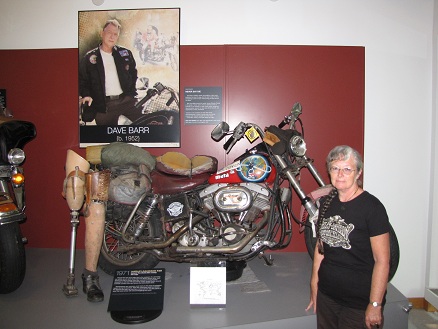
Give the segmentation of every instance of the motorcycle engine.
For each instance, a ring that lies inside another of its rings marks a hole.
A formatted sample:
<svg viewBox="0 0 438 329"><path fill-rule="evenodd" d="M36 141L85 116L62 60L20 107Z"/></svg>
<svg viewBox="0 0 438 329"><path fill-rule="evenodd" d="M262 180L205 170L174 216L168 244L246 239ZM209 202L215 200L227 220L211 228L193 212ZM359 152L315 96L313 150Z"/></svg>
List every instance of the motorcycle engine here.
<svg viewBox="0 0 438 329"><path fill-rule="evenodd" d="M220 183L222 184L213 184L202 190L199 194L206 208L211 211L220 226L215 228L205 226L202 222L197 224L190 230L182 235L178 239L178 243L183 246L216 246L231 245L240 241L243 237L249 233L249 229L253 221L256 220L261 213L270 209L270 191L262 185L254 183L228 184ZM172 233L178 231L185 223L184 219L180 217L181 221L170 221Z"/></svg>
<svg viewBox="0 0 438 329"><path fill-rule="evenodd" d="M227 186L221 188L217 190L213 196L213 204L216 210L223 212L241 212L246 210L250 207L253 202L253 197L250 190L248 188L240 186Z"/></svg>
<svg viewBox="0 0 438 329"><path fill-rule="evenodd" d="M269 210L270 206L270 191L261 185L254 183L242 183L233 185L223 184L214 184L203 190L200 195L204 202L204 206L214 213L218 216L222 225L221 230L228 234L228 236L241 236L240 232L244 230L241 226L252 222L259 216L261 212ZM235 241L234 237L230 240Z"/></svg>
<svg viewBox="0 0 438 329"><path fill-rule="evenodd" d="M211 185L202 191L199 196L204 200L204 205L210 210L214 209L220 212L242 212L254 207L256 207L259 211L263 211L269 209L270 201L270 191L261 185L254 183L245 183L228 185L228 184L223 183Z"/></svg>

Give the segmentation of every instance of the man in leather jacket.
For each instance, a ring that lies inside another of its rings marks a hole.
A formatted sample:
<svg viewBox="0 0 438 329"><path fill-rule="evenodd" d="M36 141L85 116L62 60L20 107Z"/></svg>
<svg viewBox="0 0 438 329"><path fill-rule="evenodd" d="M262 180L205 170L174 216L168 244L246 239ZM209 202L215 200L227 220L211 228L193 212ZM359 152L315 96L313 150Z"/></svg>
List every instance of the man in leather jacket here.
<svg viewBox="0 0 438 329"><path fill-rule="evenodd" d="M135 108L136 98L136 90L135 85L137 78L136 64L131 52L127 49L116 45L121 27L117 20L108 20L101 33L102 41L99 47L88 52L81 61L79 71L80 103L88 105L95 114L96 125L117 125L119 116L123 115L133 121L142 116L140 109ZM104 300L104 294L100 286L97 268L99 253L102 245L105 222L105 213L103 204L106 200L103 191L107 192L108 184L103 182L110 179L99 172L93 174L87 174L86 192L87 198L85 240L85 267L82 276L83 290L87 295L87 300L91 302L100 302Z"/></svg>
<svg viewBox="0 0 438 329"><path fill-rule="evenodd" d="M137 94L136 89L137 73L136 64L131 51L116 44L121 30L121 25L116 19L106 21L101 33L102 42L98 47L89 51L80 62L79 67L79 85L80 103L89 107L87 115L91 115L83 121L89 121L95 119L96 125L117 125L119 116L123 115L133 122L142 116L141 110L134 107L136 101L135 97Z"/></svg>

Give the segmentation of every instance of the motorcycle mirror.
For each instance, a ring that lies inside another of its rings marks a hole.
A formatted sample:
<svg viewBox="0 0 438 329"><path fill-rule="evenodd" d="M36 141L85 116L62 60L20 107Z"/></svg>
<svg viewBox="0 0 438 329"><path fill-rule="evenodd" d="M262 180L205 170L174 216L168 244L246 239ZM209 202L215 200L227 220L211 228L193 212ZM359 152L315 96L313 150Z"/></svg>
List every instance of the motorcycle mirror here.
<svg viewBox="0 0 438 329"><path fill-rule="evenodd" d="M212 139L216 141L218 141L222 139L229 131L230 128L229 127L228 123L222 121L212 130L211 135Z"/></svg>
<svg viewBox="0 0 438 329"><path fill-rule="evenodd" d="M302 112L302 107L300 103L298 102L294 104L292 109L291 112L292 115L294 118L293 122L294 121L299 117Z"/></svg>

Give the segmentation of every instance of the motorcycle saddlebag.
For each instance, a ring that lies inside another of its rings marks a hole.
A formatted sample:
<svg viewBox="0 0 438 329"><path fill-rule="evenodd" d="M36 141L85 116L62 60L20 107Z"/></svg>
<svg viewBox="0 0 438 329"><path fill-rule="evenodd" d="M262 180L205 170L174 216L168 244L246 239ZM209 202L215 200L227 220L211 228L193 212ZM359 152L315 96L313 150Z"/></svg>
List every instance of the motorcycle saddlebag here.
<svg viewBox="0 0 438 329"><path fill-rule="evenodd" d="M109 194L108 196L109 200L128 205L135 205L143 194L151 190L151 179L149 170L146 165L141 165L139 166L120 166L111 168L112 176L109 186Z"/></svg>

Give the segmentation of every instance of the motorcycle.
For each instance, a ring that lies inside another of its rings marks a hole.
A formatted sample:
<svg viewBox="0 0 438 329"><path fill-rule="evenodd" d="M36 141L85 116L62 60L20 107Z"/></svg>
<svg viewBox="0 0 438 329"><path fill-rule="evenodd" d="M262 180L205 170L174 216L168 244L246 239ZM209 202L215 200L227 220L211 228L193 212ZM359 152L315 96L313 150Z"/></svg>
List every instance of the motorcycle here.
<svg viewBox="0 0 438 329"><path fill-rule="evenodd" d="M36 137L36 129L33 123L14 119L10 116L0 116L0 144L1 148L0 167L0 293L3 294L11 293L20 287L24 279L26 270L26 260L24 244L28 241L22 236L20 225L26 218L25 210L26 206L25 201L25 191L24 186L25 180L22 165L25 160L25 154L23 150L24 145Z"/></svg>
<svg viewBox="0 0 438 329"><path fill-rule="evenodd" d="M120 193L110 193L106 211L106 224L103 244L98 265L107 273L112 274L118 269L155 267L160 261L182 262L213 261L225 261L227 265L227 281L234 280L241 276L246 263L256 257L263 258L268 265L272 265L272 260L264 251L285 249L290 243L292 236L292 225L294 220L305 233L306 245L311 256L315 247L314 226L318 211L318 198L328 193L330 187L325 183L307 152L301 119L302 107L300 103L296 103L278 126L271 126L264 130L258 124L241 122L232 131L226 122L221 122L213 130L210 137L217 142L229 135L229 138L223 146L227 154L240 139L246 137L251 143L260 138L261 142L245 152L232 163L217 172L217 159L203 155L201 160L195 161L175 152L169 152L158 158L155 166L148 176L144 170L132 174L140 180L147 176L145 185L131 182L130 186L145 186L132 201L119 199ZM307 195L300 184L299 175L305 167L320 187L319 193ZM391 226L391 279L398 264L398 244ZM301 218L295 215L292 208L292 190L301 202ZM119 171L113 170L113 180L125 176ZM126 185L119 188L119 192L127 189Z"/></svg>
<svg viewBox="0 0 438 329"><path fill-rule="evenodd" d="M151 43L143 40L143 36L141 32L137 31L135 36L134 43L134 47L138 52L138 54L143 64L149 63L153 65L169 65L174 71L178 71L179 67L179 40L177 34L172 34L168 36L162 36L155 41L151 42Z"/></svg>
<svg viewBox="0 0 438 329"><path fill-rule="evenodd" d="M155 83L152 88L148 88L148 78L141 78L139 79L143 84L145 86L139 89L140 100L136 103L135 107L140 110L141 110L144 116L137 120L127 124L138 125L179 125L179 92L169 86L165 86L160 82Z"/></svg>
<svg viewBox="0 0 438 329"><path fill-rule="evenodd" d="M132 121L123 115L120 115L118 122L119 125L179 125L179 95L178 91L169 86L165 86L160 82L156 82L151 89L149 86L149 78L142 77L138 79L137 96L138 100L134 107L144 115L142 117L134 121ZM79 102L79 115L80 125L84 127L88 123L93 122L96 114L92 108L86 103Z"/></svg>

